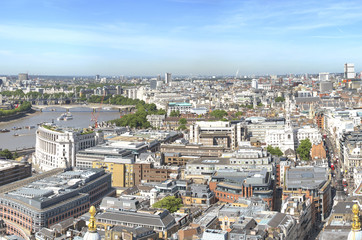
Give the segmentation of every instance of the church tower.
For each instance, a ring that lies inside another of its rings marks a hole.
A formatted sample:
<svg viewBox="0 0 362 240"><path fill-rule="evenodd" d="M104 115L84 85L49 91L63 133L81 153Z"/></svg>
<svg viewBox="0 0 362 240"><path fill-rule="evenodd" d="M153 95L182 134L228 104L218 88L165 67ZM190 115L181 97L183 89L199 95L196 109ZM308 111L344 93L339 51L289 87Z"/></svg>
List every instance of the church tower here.
<svg viewBox="0 0 362 240"><path fill-rule="evenodd" d="M294 153L295 148L294 147L294 134L291 120L290 113L290 100L289 95L287 95L285 101L285 107L286 117L284 131L285 129L284 140L284 146L286 150L291 149Z"/></svg>

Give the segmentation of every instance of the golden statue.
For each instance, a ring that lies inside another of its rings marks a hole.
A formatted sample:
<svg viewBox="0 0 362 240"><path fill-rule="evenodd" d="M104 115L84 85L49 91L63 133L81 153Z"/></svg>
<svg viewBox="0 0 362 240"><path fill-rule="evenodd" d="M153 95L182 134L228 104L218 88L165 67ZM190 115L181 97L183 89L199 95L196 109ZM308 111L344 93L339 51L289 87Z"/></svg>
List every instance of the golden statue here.
<svg viewBox="0 0 362 240"><path fill-rule="evenodd" d="M356 204L354 204L352 208L352 211L354 215L353 218L352 229L353 231L357 231L361 230L361 226L359 216L359 206Z"/></svg>
<svg viewBox="0 0 362 240"><path fill-rule="evenodd" d="M96 208L93 206L91 206L89 212L91 216L89 220L88 229L88 231L96 231L96 218L95 220Z"/></svg>

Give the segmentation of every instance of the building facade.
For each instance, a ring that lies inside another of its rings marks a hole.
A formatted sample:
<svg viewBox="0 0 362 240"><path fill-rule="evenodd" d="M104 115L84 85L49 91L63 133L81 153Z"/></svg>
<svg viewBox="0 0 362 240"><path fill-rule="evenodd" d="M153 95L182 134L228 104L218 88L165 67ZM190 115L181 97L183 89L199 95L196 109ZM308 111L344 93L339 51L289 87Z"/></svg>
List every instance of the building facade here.
<svg viewBox="0 0 362 240"><path fill-rule="evenodd" d="M80 150L94 146L103 141L103 133L98 131L88 130L63 129L53 124L43 124L36 130L36 137L35 154L33 158L33 163L39 166L42 170L46 171L57 168L67 168L76 166L76 153Z"/></svg>
<svg viewBox="0 0 362 240"><path fill-rule="evenodd" d="M7 228L7 234L13 234L22 237L26 239L42 228L51 226L64 220L73 217L77 217L87 212L90 206L99 204L102 198L107 195L115 195L115 190L111 188L111 175L106 173L103 169L94 169L90 170L83 170L63 172L49 177L43 178L4 193L0 194L0 216L5 221Z"/></svg>

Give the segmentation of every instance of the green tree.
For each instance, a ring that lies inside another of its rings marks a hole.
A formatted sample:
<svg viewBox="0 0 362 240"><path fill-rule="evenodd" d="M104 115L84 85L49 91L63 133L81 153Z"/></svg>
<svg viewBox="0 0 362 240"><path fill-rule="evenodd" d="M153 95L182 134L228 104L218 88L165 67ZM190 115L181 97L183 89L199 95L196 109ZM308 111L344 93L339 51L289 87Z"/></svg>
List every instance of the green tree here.
<svg viewBox="0 0 362 240"><path fill-rule="evenodd" d="M271 155L275 155L279 157L283 155L283 152L279 149L281 148L277 147L273 148L270 144L267 148L267 150Z"/></svg>
<svg viewBox="0 0 362 240"><path fill-rule="evenodd" d="M13 154L7 149L3 149L5 150L0 151L0 157L5 157L7 159L12 159L13 158Z"/></svg>
<svg viewBox="0 0 362 240"><path fill-rule="evenodd" d="M182 118L179 120L179 124L183 125L187 124L187 122L186 118Z"/></svg>
<svg viewBox="0 0 362 240"><path fill-rule="evenodd" d="M180 112L178 110L176 111L173 110L172 112L171 110L170 117L179 117L180 116Z"/></svg>
<svg viewBox="0 0 362 240"><path fill-rule="evenodd" d="M275 97L275 102L283 102L286 100L282 97L277 97L276 99Z"/></svg>
<svg viewBox="0 0 362 240"><path fill-rule="evenodd" d="M185 130L188 128L183 124L179 126L178 129L179 130Z"/></svg>
<svg viewBox="0 0 362 240"><path fill-rule="evenodd" d="M224 110L215 110L211 112L210 115L220 120L221 119L229 114Z"/></svg>
<svg viewBox="0 0 362 240"><path fill-rule="evenodd" d="M240 111L239 111L235 113L235 116L238 117L242 116L244 113Z"/></svg>
<svg viewBox="0 0 362 240"><path fill-rule="evenodd" d="M155 203L154 203L152 207L157 208L161 208L166 209L171 213L175 212L182 207L182 199L178 198L177 198L174 196L167 196L161 200Z"/></svg>
<svg viewBox="0 0 362 240"><path fill-rule="evenodd" d="M310 158L310 151L312 147L312 144L308 138L306 139L301 141L299 147L297 148L297 152L302 160L309 160Z"/></svg>

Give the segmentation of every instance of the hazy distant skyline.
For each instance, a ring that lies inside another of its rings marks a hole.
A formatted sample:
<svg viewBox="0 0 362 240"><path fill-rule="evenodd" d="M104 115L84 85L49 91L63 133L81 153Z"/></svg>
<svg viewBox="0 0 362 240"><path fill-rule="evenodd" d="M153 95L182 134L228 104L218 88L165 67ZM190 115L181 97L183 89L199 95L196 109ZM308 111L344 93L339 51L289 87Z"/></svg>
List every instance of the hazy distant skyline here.
<svg viewBox="0 0 362 240"><path fill-rule="evenodd" d="M347 62L354 63L356 71L360 71L362 64L362 52L360 27L362 20L362 4L358 1L292 1L195 0L134 1L50 0L2 0L0 5L2 10L0 16L0 72L6 74L16 74L20 72L45 75L155 75L170 72L176 75L233 75L238 69L240 75L259 74L310 73L327 72L343 72L343 64Z"/></svg>

